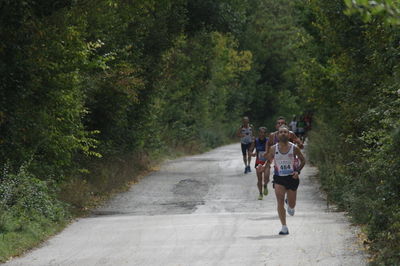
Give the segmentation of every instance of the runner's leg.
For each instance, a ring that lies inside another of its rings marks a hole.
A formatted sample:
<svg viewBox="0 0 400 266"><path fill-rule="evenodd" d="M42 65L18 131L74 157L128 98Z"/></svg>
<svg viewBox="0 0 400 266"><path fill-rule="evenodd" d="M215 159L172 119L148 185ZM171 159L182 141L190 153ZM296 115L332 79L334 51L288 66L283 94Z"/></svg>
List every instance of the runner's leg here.
<svg viewBox="0 0 400 266"><path fill-rule="evenodd" d="M250 150L251 144L249 144L247 148L247 153L248 159L247 164L248 162L247 168L248 166L248 172L251 172L251 168L250 165L252 156Z"/></svg>
<svg viewBox="0 0 400 266"><path fill-rule="evenodd" d="M277 209L278 213L282 226L286 226L286 214L284 206L285 195L287 190L286 189L284 186L278 184L274 184L275 189L275 193L277 201Z"/></svg>
<svg viewBox="0 0 400 266"><path fill-rule="evenodd" d="M243 157L243 161L245 166L245 170L244 173L246 174L248 172L247 159L248 155L247 157L248 148L247 145L242 143L241 146L242 153Z"/></svg>
<svg viewBox="0 0 400 266"><path fill-rule="evenodd" d="M288 191L287 189L287 194L288 206L292 209L294 209L296 205L297 191L294 191L289 189Z"/></svg>
<svg viewBox="0 0 400 266"><path fill-rule="evenodd" d="M256 170L257 178L258 180L257 185L259 192L260 196L262 194L263 178L263 169L262 171L261 167L257 167Z"/></svg>
<svg viewBox="0 0 400 266"><path fill-rule="evenodd" d="M264 173L264 184L267 185L269 183L270 179L270 166L267 165L265 168Z"/></svg>
<svg viewBox="0 0 400 266"><path fill-rule="evenodd" d="M264 194L265 196L268 195L268 184L270 180L270 166L266 166L263 172L264 182Z"/></svg>

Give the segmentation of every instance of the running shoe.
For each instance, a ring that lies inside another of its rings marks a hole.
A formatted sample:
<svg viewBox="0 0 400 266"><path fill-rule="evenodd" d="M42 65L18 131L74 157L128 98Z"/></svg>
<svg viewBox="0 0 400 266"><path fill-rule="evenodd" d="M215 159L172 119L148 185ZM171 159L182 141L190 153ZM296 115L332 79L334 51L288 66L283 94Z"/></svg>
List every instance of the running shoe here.
<svg viewBox="0 0 400 266"><path fill-rule="evenodd" d="M280 232L279 231L279 235L288 235L289 233L287 226L282 226L282 228Z"/></svg>
<svg viewBox="0 0 400 266"><path fill-rule="evenodd" d="M294 207L293 209L288 206L287 208L287 212L290 216L294 216L295 212L295 211Z"/></svg>
<svg viewBox="0 0 400 266"><path fill-rule="evenodd" d="M279 232L279 235L288 235L289 233L288 229L286 232L282 230Z"/></svg>
<svg viewBox="0 0 400 266"><path fill-rule="evenodd" d="M294 207L293 209L289 207L287 197L285 200L285 203L287 207L287 212L290 216L294 216L295 212L295 211Z"/></svg>
<svg viewBox="0 0 400 266"><path fill-rule="evenodd" d="M247 174L248 172L248 167L246 165L244 172L244 174Z"/></svg>
<svg viewBox="0 0 400 266"><path fill-rule="evenodd" d="M264 192L263 192L266 197L268 194L268 190L267 185L264 185Z"/></svg>
<svg viewBox="0 0 400 266"><path fill-rule="evenodd" d="M247 166L247 171L250 172L251 172L251 167L249 166Z"/></svg>
<svg viewBox="0 0 400 266"><path fill-rule="evenodd" d="M263 200L263 194L260 194L258 198L258 200Z"/></svg>

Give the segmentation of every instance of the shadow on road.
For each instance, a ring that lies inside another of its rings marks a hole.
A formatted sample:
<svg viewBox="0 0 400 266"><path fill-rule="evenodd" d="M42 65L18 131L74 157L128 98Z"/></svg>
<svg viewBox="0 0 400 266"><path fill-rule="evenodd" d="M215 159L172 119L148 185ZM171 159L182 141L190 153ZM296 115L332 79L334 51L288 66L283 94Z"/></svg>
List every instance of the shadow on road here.
<svg viewBox="0 0 400 266"><path fill-rule="evenodd" d="M271 239L275 239L285 237L284 235L266 235L262 236L257 236L247 237L248 239L255 240L260 240Z"/></svg>
<svg viewBox="0 0 400 266"><path fill-rule="evenodd" d="M254 221L258 221L273 220L278 220L278 217L276 216L271 216L269 217L260 217L252 218L248 218L248 220Z"/></svg>

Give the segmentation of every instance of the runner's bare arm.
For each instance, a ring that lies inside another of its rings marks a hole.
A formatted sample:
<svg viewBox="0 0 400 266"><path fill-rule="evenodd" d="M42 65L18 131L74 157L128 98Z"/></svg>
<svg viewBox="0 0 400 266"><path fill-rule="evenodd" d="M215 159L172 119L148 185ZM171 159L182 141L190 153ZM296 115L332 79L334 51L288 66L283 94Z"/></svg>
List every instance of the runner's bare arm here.
<svg viewBox="0 0 400 266"><path fill-rule="evenodd" d="M240 129L237 130L237 137L242 137L241 130L242 130L242 126L238 128Z"/></svg>
<svg viewBox="0 0 400 266"><path fill-rule="evenodd" d="M252 141L255 141L255 137L254 134L252 137ZM252 129L253 131L253 127L254 128L252 124L250 124L251 131Z"/></svg>
<svg viewBox="0 0 400 266"><path fill-rule="evenodd" d="M268 165L268 167L274 158L275 150L275 148L274 147L270 147L269 152L264 154L264 156L266 160L265 164L263 165Z"/></svg>
<svg viewBox="0 0 400 266"><path fill-rule="evenodd" d="M273 141L274 137L274 133L270 133L269 136L268 140L266 144L266 154L268 154L270 149L270 147L274 145Z"/></svg>
<svg viewBox="0 0 400 266"><path fill-rule="evenodd" d="M304 147L304 146L301 140L292 132L290 132L290 137L293 141L293 143L297 144L297 146L301 149L305 148Z"/></svg>
<svg viewBox="0 0 400 266"><path fill-rule="evenodd" d="M301 151L299 147L294 147L294 153L299 159L301 163L300 164L299 169L296 169L300 172L304 166L305 164L305 160L304 156Z"/></svg>
<svg viewBox="0 0 400 266"><path fill-rule="evenodd" d="M266 160L264 164L262 166L263 171L265 171L266 168L270 168L270 165L274 157L274 155L275 151L273 147L271 149L270 147L268 154L266 151L263 156Z"/></svg>
<svg viewBox="0 0 400 266"><path fill-rule="evenodd" d="M256 157L256 153L253 152L255 148L255 141L253 141L251 145L249 150L251 155L254 157L255 155Z"/></svg>
<svg viewBox="0 0 400 266"><path fill-rule="evenodd" d="M265 153L263 154L267 154L268 152L268 145L269 137L267 142L265 142Z"/></svg>

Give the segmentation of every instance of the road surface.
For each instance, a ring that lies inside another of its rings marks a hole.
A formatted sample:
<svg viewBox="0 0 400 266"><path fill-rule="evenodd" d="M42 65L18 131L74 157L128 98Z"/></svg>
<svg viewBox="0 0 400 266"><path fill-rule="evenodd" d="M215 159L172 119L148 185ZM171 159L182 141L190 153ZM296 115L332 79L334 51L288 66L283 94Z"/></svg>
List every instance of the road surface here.
<svg viewBox="0 0 400 266"><path fill-rule="evenodd" d="M258 195L255 173L243 174L243 166L239 143L218 148L203 154L165 162L159 171L155 172L144 178L127 192L118 195L103 207L95 210L92 216L80 219L37 249L21 257L8 262L6 266L27 265L77 265L81 266L102 265L231 265L330 265L365 265L366 256L357 243L355 233L357 228L350 226L343 213L328 211L326 203L321 196L315 177L316 169L307 165L302 171L295 216L287 219L290 236L278 236L281 227L276 210L276 204L271 184L269 186L270 194L261 201L257 200Z"/></svg>

